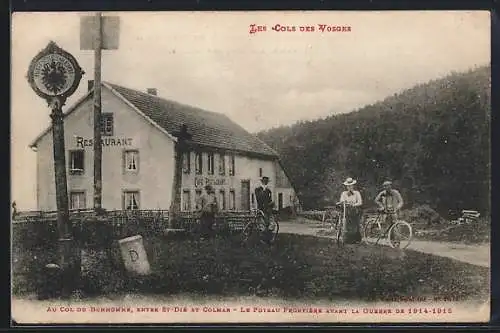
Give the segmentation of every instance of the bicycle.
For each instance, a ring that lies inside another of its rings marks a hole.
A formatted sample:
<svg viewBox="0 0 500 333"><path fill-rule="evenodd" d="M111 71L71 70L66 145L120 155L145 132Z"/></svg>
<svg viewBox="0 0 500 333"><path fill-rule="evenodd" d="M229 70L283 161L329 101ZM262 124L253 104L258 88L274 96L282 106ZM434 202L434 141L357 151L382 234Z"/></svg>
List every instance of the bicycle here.
<svg viewBox="0 0 500 333"><path fill-rule="evenodd" d="M251 210L252 215L251 219L245 226L242 232L243 240L245 243L252 239L259 238L261 242L266 242L271 245L276 240L279 230L279 223L276 214L277 212L273 210L272 214L268 217L269 219L269 224L266 229L265 216L263 211L259 209Z"/></svg>
<svg viewBox="0 0 500 333"><path fill-rule="evenodd" d="M337 206L326 206L324 211L322 215L322 226L324 229L326 224L330 224L330 229L333 229L338 220Z"/></svg>
<svg viewBox="0 0 500 333"><path fill-rule="evenodd" d="M344 241L344 236L346 225L346 203L345 201L343 202L337 202L336 204L337 210L340 206L341 207L342 213L337 215L337 220L334 227L336 228L336 239L337 243L339 246L343 245Z"/></svg>
<svg viewBox="0 0 500 333"><path fill-rule="evenodd" d="M378 212L376 218L368 218L365 223L363 230L363 237L366 243L378 244L381 239L387 237L389 244L392 248L398 248L405 249L410 245L412 238L412 227L408 222L398 219L391 219L391 222L387 228L383 231L382 224L382 220L394 212L385 210Z"/></svg>

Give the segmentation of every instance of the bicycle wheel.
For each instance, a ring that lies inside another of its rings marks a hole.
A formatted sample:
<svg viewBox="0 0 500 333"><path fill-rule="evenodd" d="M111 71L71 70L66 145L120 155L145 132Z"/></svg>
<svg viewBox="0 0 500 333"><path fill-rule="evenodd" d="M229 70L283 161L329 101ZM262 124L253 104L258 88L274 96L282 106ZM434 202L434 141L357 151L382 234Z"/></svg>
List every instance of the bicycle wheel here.
<svg viewBox="0 0 500 333"><path fill-rule="evenodd" d="M264 220L263 218L260 214L254 217L253 217L251 221L246 225L243 231L243 238L245 241L249 241L251 239L256 240L254 239L261 238L262 234L265 228Z"/></svg>
<svg viewBox="0 0 500 333"><path fill-rule="evenodd" d="M338 223L336 225L336 238L337 244L338 246L342 246L344 242L344 236L345 222L342 217L339 217Z"/></svg>
<svg viewBox="0 0 500 333"><path fill-rule="evenodd" d="M279 231L279 223L276 217L272 216L270 219L269 228L268 226L269 238L269 243L273 243L276 239Z"/></svg>
<svg viewBox="0 0 500 333"><path fill-rule="evenodd" d="M412 228L410 224L405 221L399 220L389 229L388 236L389 243L392 248L398 248L405 249L410 245L412 237Z"/></svg>
<svg viewBox="0 0 500 333"><path fill-rule="evenodd" d="M374 219L368 219L365 223L363 230L363 238L365 242L371 244L377 244L383 234L382 226L381 225L379 221L379 217Z"/></svg>
<svg viewBox="0 0 500 333"><path fill-rule="evenodd" d="M330 229L333 229L337 219L337 216L336 216L334 211L328 211L324 214L322 224L324 226L329 225Z"/></svg>
<svg viewBox="0 0 500 333"><path fill-rule="evenodd" d="M244 242L248 242L250 239L254 238L256 233L257 233L257 227L254 220L253 220L249 222L248 222L244 228L242 232L242 239Z"/></svg>

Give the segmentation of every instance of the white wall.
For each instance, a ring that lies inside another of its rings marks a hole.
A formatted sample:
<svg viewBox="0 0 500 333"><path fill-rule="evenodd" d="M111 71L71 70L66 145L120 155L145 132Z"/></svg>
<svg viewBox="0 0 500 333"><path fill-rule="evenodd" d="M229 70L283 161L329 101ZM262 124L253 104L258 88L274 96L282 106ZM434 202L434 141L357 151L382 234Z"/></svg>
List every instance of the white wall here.
<svg viewBox="0 0 500 333"><path fill-rule="evenodd" d="M129 146L103 146L102 175L103 184L102 199L102 205L107 210L122 209L122 190L140 190L140 209L168 209L170 204L174 171L174 142L170 139L114 95L106 88L102 89L102 113L112 112L114 116L114 129L113 138L119 138L132 139ZM37 157L37 175L38 181L37 192L38 210L56 210L56 204L53 165L52 130L39 141ZM93 124L92 99L89 99L65 119L66 164L69 164L69 150L78 148L77 136L87 139L93 139ZM86 191L86 207L93 208L93 146L85 146L85 170L83 175L68 175L68 191ZM123 153L125 149L139 149L139 171L137 175L123 174Z"/></svg>
<svg viewBox="0 0 500 333"><path fill-rule="evenodd" d="M195 206L195 190L202 190L207 181L211 183L219 197L220 190L224 188L225 194L226 207L229 209L229 194L230 190L235 190L235 202L236 210L242 210L242 196L241 198L242 186L241 181L246 180L250 181L250 194L254 193L254 189L260 184L260 172L259 168L262 168L262 174L271 178L271 180L275 179L274 161L246 156L238 154L233 154L235 157L235 172L234 176L229 175L230 156L233 153L227 152L222 153L225 159L225 175L219 175L219 160L222 155L218 152L214 153L215 170L213 175L209 175L207 166L208 156L208 152L201 150L203 162L202 175L195 174L196 167L195 152L191 150L190 155L190 174L183 173L182 185L183 191L187 190L191 191L191 207ZM274 190L274 185L271 181L271 189Z"/></svg>

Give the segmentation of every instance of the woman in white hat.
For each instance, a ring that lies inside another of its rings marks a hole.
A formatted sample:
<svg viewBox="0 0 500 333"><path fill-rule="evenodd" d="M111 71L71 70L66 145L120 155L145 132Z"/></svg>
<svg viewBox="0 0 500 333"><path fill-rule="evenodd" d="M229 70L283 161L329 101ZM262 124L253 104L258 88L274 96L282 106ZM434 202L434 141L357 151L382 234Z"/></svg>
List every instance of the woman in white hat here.
<svg viewBox="0 0 500 333"><path fill-rule="evenodd" d="M362 203L362 198L360 192L354 189L354 185L358 182L354 179L350 177L342 184L346 186L346 190L341 193L340 202L342 203L346 202L346 224L345 243L358 243L361 241L360 224L361 207Z"/></svg>
<svg viewBox="0 0 500 333"><path fill-rule="evenodd" d="M342 192L340 199L340 202L345 202L349 205L353 207L358 207L362 205L362 200L361 195L359 191L354 190L354 186L357 182L355 179L348 177L344 183L342 184L346 186L346 190Z"/></svg>

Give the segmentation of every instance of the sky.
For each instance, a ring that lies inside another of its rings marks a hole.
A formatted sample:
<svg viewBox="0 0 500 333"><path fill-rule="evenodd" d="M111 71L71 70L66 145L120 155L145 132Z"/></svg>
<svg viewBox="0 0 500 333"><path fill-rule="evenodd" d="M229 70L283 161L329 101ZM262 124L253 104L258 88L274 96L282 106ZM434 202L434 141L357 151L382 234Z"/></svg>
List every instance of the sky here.
<svg viewBox="0 0 500 333"><path fill-rule="evenodd" d="M102 80L144 91L148 88L157 88L158 96L225 114L251 132L352 111L417 84L445 76L453 71L463 71L490 63L490 15L486 11L318 12L122 12L103 14L120 17L119 46L118 50L104 50L102 60ZM48 104L32 91L26 79L27 69L32 58L52 40L75 57L86 73L77 91L66 103L66 109L87 91L86 81L93 79L94 56L92 51L80 49L80 17L93 13L15 13L12 19L11 178L12 198L22 210L36 209L36 154L27 147L50 123ZM320 25L345 27L343 32L320 30ZM265 26L267 31L250 33L250 24ZM275 26L295 27L295 31L274 31ZM314 27L314 31L301 31L300 27Z"/></svg>

